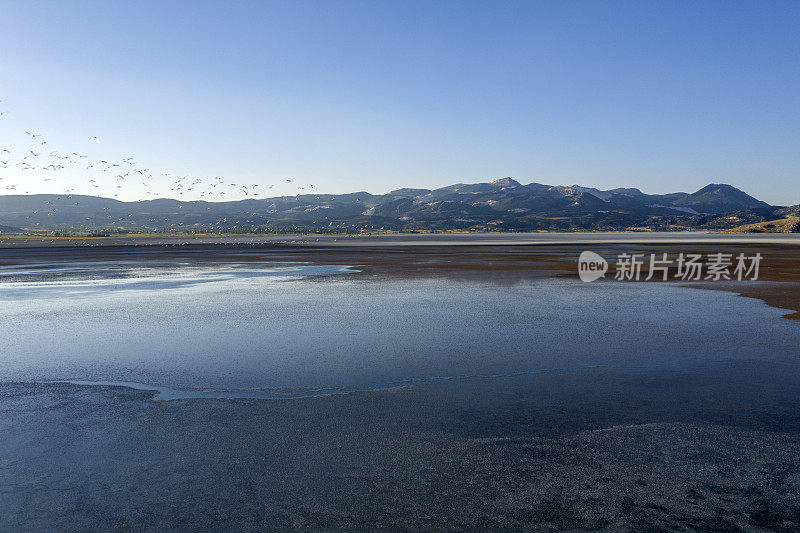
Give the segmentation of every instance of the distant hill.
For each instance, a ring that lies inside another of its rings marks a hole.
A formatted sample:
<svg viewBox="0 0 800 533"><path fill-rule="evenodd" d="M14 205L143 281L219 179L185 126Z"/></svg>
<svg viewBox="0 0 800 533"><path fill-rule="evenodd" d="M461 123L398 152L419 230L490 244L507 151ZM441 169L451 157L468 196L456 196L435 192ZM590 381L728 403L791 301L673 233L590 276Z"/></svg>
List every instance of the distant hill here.
<svg viewBox="0 0 800 533"><path fill-rule="evenodd" d="M766 203L758 200L736 188L725 184L710 184L694 193L672 200L672 205L678 207L686 207L702 213L723 213L742 209L771 207Z"/></svg>
<svg viewBox="0 0 800 533"><path fill-rule="evenodd" d="M186 201L163 199L129 202L83 195L0 195L0 225L30 231L130 231L265 232L298 231L341 232L373 230L424 231L468 230L473 231L556 231L642 229L724 229L797 215L798 208L773 207L730 185L711 184L693 193L680 192L653 196L633 187L603 190L576 185L556 186L537 183L523 184L509 177L486 183L460 183L436 189L406 188L379 195L360 192L341 194L313 194L224 202Z"/></svg>
<svg viewBox="0 0 800 533"><path fill-rule="evenodd" d="M781 219L757 223L738 226L730 230L735 232L770 233L793 233L800 232L800 217L790 217Z"/></svg>
<svg viewBox="0 0 800 533"><path fill-rule="evenodd" d="M800 216L800 205L795 205L789 207L781 208L776 211L776 213L782 216L789 217L793 217Z"/></svg>

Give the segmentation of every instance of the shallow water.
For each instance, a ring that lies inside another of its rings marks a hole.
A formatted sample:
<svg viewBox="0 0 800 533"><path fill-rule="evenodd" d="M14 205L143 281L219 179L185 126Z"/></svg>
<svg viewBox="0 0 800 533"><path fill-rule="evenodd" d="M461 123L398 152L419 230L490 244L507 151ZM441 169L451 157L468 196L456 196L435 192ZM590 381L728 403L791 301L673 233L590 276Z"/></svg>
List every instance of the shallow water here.
<svg viewBox="0 0 800 533"><path fill-rule="evenodd" d="M428 384L504 379L522 375L585 370L599 367L623 370L684 367L700 362L741 359L780 360L800 355L800 327L778 318L782 311L726 292L696 290L658 283L596 283L551 279L506 284L442 279L351 279L356 269L341 265L205 265L117 264L113 266L54 264L9 268L0 274L8 276L0 285L0 345L0 381L60 381L122 385L155 390L160 399L203 397L236 398L288 398ZM53 279L53 270L69 276Z"/></svg>
<svg viewBox="0 0 800 533"><path fill-rule="evenodd" d="M231 259L232 250L216 259L121 253L116 261L70 262L57 253L24 258L0 268L0 518L0 531L223 530L233 531L406 530L704 530L797 529L800 486L800 327L763 303L727 292L691 289L663 283L580 282L561 279L539 279L513 283L486 270L478 281L358 274L359 266L282 263L267 254Z"/></svg>

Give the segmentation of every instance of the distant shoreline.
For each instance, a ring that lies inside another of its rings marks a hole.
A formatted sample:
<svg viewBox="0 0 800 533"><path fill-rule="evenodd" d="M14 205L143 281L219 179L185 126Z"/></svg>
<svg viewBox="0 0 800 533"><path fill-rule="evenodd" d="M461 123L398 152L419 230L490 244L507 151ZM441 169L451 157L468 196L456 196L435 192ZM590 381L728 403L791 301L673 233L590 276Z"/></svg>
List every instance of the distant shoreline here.
<svg viewBox="0 0 800 533"><path fill-rule="evenodd" d="M676 232L620 232L546 232L524 233L488 232L464 233L408 233L352 234L333 235L329 234L229 234L223 235L201 234L152 234L108 236L60 236L0 235L0 248L16 248L61 246L70 247L174 245L231 245L354 246L389 246L476 245L553 245L622 243L631 244L653 244L662 243L685 244L711 244L715 243L742 244L777 244L800 245L800 233L729 233L696 231Z"/></svg>

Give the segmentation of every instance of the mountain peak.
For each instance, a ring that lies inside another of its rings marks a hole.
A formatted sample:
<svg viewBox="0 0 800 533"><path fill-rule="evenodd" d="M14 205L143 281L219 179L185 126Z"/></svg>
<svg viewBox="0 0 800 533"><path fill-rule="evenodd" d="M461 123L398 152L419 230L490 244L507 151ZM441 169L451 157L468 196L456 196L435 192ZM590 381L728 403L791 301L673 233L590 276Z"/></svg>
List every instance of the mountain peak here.
<svg viewBox="0 0 800 533"><path fill-rule="evenodd" d="M629 188L622 187L605 191L612 194L617 194L625 196L634 197L640 197L645 195L640 189L636 188Z"/></svg>
<svg viewBox="0 0 800 533"><path fill-rule="evenodd" d="M490 184L502 187L522 187L521 183L509 177L493 180Z"/></svg>
<svg viewBox="0 0 800 533"><path fill-rule="evenodd" d="M710 183L693 194L717 193L715 194L728 193L739 193L746 194L739 189L730 185L722 183Z"/></svg>

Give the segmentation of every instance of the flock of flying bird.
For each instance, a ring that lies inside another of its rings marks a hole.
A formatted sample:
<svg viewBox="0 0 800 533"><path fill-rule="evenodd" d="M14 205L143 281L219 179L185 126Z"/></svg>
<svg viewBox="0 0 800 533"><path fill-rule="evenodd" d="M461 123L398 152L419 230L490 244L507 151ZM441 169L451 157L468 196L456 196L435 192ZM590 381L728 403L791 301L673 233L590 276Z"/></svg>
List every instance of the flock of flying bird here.
<svg viewBox="0 0 800 533"><path fill-rule="evenodd" d="M8 148L0 148L0 194L31 194L31 185L52 182L47 186L52 188L54 193L71 200L77 193L74 185L68 188L59 186L60 176L74 176L76 170L86 181L82 191L99 194L113 191L113 197L118 199L126 185L142 185L145 195L152 200L158 197L157 191L163 191L166 180L172 197L180 201L190 202L215 197L220 200L254 199L263 198L263 193L274 188L274 184L263 187L258 184L247 185L234 183L218 176L208 179L185 176L179 177L166 173L157 173L137 163L133 157L125 157L117 161L91 158L87 153L57 151L52 149L42 134L26 130L29 144L24 150L13 151ZM296 195L313 192L313 184L303 185L295 184L292 179L286 178L284 186L293 183ZM97 135L87 139L89 145L100 144L101 140ZM0 120L6 114L0 110Z"/></svg>
<svg viewBox="0 0 800 533"><path fill-rule="evenodd" d="M105 160L91 161L88 155L80 154L76 152L64 153L47 149L48 142L39 133L26 132L35 145L23 152L21 157L15 158L13 152L7 148L0 149L0 169L14 169L20 172L33 174L38 172L41 182L54 181L57 173L71 167L77 167L83 174L94 176L86 182L93 188L100 188L99 181L113 180L116 191L113 196L118 198L126 180L140 179L146 194L154 197L153 183L154 175L150 169L140 167L132 157L126 157L117 162ZM183 177L175 177L168 173L161 173L160 177L171 179L169 191L173 191L178 196L183 196L193 191L197 191L197 198L202 199L210 194L225 195L227 191L232 196L237 194L245 198L260 196L259 184L247 185L228 182L219 176L210 179ZM24 186L32 183L35 177L4 185L6 190L31 194ZM313 183L305 186L296 186L297 191L313 190ZM94 135L88 141L100 144L100 138ZM203 184L207 185L211 189L201 190ZM74 188L63 191L73 194ZM292 183L293 179L285 179L285 183ZM275 185L269 185L266 189L272 189ZM0 175L0 180L6 179Z"/></svg>
<svg viewBox="0 0 800 533"><path fill-rule="evenodd" d="M93 177L86 183L93 188L100 188L99 182L113 180L116 191L113 197L119 197L120 191L127 180L139 179L145 188L145 194L155 196L153 181L156 175L149 169L140 167L132 157L126 157L118 161L98 160L92 161L88 155L75 152L59 152L51 149L42 134L26 131L31 144L26 150L16 154L7 148L0 148L0 170L7 169L16 170L26 174L39 174L40 182L48 182L57 179L57 173L71 167L77 167L84 174ZM171 180L169 190L180 196L188 195L191 191L195 191L198 200L211 195L226 195L247 198L260 196L259 184L249 185L232 183L218 176L210 179L184 177L177 177L165 172L157 176ZM0 188L10 191L32 193L27 188L35 178L31 177L12 183L0 184ZM296 185L296 191L313 190L314 186L310 184L304 186ZM100 144L100 137L93 136L88 139L89 143ZM0 181L9 179L0 173ZM285 179L285 183L293 183L293 179ZM0 119L7 114L0 110ZM74 192L74 189L67 189L67 193ZM266 189L272 189L275 185L269 185ZM202 190L203 185L210 187Z"/></svg>

